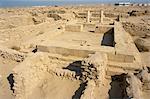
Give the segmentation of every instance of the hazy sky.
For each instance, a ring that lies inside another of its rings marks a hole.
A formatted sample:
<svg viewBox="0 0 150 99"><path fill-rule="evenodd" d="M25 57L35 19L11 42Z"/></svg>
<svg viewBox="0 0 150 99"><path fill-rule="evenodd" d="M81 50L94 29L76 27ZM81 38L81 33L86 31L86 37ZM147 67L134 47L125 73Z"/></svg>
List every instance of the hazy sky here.
<svg viewBox="0 0 150 99"><path fill-rule="evenodd" d="M94 3L92 4L105 3L113 3L111 4L119 2L124 2L139 3L150 3L150 0L0 0L0 7L14 7L19 6L17 7L22 6L39 6L46 5L44 6L49 5L58 5L73 4L90 4Z"/></svg>
<svg viewBox="0 0 150 99"><path fill-rule="evenodd" d="M10 2L15 1L90 1L93 2L91 1L95 2L93 1L102 2L145 2L150 3L150 0L0 0L0 2L3 1L12 1Z"/></svg>
<svg viewBox="0 0 150 99"><path fill-rule="evenodd" d="M98 1L105 2L109 1L114 2L118 1L127 2L127 1L130 2L135 1L133 2L137 2L141 1L139 2L144 1L150 2L150 0L6 0L9 1ZM1 1L6 1L4 0L0 0Z"/></svg>

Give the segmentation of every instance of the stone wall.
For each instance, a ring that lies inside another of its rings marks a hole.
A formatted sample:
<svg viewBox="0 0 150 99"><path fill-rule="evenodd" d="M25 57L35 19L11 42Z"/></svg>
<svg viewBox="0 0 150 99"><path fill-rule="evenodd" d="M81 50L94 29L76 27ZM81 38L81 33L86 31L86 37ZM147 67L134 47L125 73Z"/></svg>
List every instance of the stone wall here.
<svg viewBox="0 0 150 99"><path fill-rule="evenodd" d="M77 80L75 72L67 70L68 69L63 69L56 65L62 65L67 66L67 65L60 63L62 62L56 63L52 62L52 60L54 61L59 60L54 58L53 58L49 56L51 54L40 52L35 53L37 54L32 54L27 57L23 62L16 66L13 70L14 81L15 81L13 89L14 89L15 99L30 99L30 97L29 97L33 92L33 91L38 85L42 83L46 76L46 74L56 75L57 77L64 78L72 80ZM59 61L61 61L60 59Z"/></svg>
<svg viewBox="0 0 150 99"><path fill-rule="evenodd" d="M16 99L29 99L28 95L32 94L33 89L42 81L43 78L44 80L45 74L45 73L47 69L46 65L43 64L48 64L48 56L44 54L40 53L39 53L37 54L36 54L32 56L30 56L23 61L23 62L16 66L13 70L13 74L15 83L13 88L15 91Z"/></svg>
<svg viewBox="0 0 150 99"><path fill-rule="evenodd" d="M105 26L101 25L103 26L97 26L95 29L95 33L102 33L103 34L108 32L114 27L110 26ZM114 32L114 31L113 30L113 32Z"/></svg>
<svg viewBox="0 0 150 99"><path fill-rule="evenodd" d="M25 59L26 55L22 53L18 52L14 50L3 47L0 47L0 56L7 59L13 60L19 62L21 62Z"/></svg>
<svg viewBox="0 0 150 99"><path fill-rule="evenodd" d="M83 57L87 57L89 53L90 54L93 54L94 52L95 51L81 50L73 49L69 48L71 49L61 47L49 46L45 46L39 45L38 47L39 51L52 53L56 54L60 54L64 56L72 56Z"/></svg>
<svg viewBox="0 0 150 99"><path fill-rule="evenodd" d="M127 80L129 84L129 85L126 90L127 90L127 93L129 97L132 97L136 99L143 99L142 96L142 84L140 80L140 79L137 78L133 73L129 73L128 75L129 77L128 76Z"/></svg>
<svg viewBox="0 0 150 99"><path fill-rule="evenodd" d="M72 32L79 32L83 31L83 25L77 25L69 24L65 26L65 31Z"/></svg>
<svg viewBox="0 0 150 99"><path fill-rule="evenodd" d="M94 89L96 86L94 81L92 80L88 81L87 83L86 90L85 88L83 95L82 93L81 99L94 99Z"/></svg>

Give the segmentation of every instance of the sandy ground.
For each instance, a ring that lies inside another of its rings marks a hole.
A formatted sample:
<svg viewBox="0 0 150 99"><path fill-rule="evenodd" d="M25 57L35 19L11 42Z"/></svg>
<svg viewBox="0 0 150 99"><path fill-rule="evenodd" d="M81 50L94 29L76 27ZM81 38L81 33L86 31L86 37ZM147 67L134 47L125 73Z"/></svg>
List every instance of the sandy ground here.
<svg viewBox="0 0 150 99"><path fill-rule="evenodd" d="M80 86L80 82L78 81L74 81L63 78L63 79L56 77L58 76L50 75L48 74L46 78L39 85L34 91L30 97L30 99L39 99L39 97L42 97L44 99L71 99L75 92L79 87Z"/></svg>
<svg viewBox="0 0 150 99"><path fill-rule="evenodd" d="M3 99L14 99L13 93L11 89L10 91L10 85L8 80L11 72L12 72L12 70L18 63L14 61L1 58L0 59L0 74L2 77L1 76L0 89L1 89L0 92L0 98Z"/></svg>

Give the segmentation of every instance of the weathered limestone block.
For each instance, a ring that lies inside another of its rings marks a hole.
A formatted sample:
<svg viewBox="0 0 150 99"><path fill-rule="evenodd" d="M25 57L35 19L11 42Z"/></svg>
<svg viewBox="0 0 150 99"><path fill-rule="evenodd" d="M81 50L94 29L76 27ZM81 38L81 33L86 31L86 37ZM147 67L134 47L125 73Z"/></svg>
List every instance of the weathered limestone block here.
<svg viewBox="0 0 150 99"><path fill-rule="evenodd" d="M81 97L81 99L94 99L94 89L96 85L94 81L95 80L89 80L87 83L86 90L85 88L84 93Z"/></svg>
<svg viewBox="0 0 150 99"><path fill-rule="evenodd" d="M105 16L104 17L104 12L105 11L101 10L101 14L100 23L103 24L103 20Z"/></svg>
<svg viewBox="0 0 150 99"><path fill-rule="evenodd" d="M48 46L38 45L38 50L43 52L47 52L55 54L60 54L64 56L70 56L68 55L72 56L83 57L87 57L89 53L90 54L94 53L94 51L82 50L73 49L69 48L58 47L54 46Z"/></svg>
<svg viewBox="0 0 150 99"><path fill-rule="evenodd" d="M58 76L63 77L70 79L72 79L76 78L76 73L75 72L63 69L54 67L50 67L52 68L48 68L48 72L51 73L53 73Z"/></svg>
<svg viewBox="0 0 150 99"><path fill-rule="evenodd" d="M112 28L113 27L101 26L97 26L95 29L95 33L99 33L103 34L111 30Z"/></svg>
<svg viewBox="0 0 150 99"><path fill-rule="evenodd" d="M74 32L79 32L83 31L83 25L76 25L78 24L74 25L76 24L71 25L73 24L69 24L65 26L65 31Z"/></svg>
<svg viewBox="0 0 150 99"><path fill-rule="evenodd" d="M120 75L124 73L126 73L126 72L123 68L119 68L118 66L118 68L114 66L110 65L108 67L107 65L106 75L109 76Z"/></svg>
<svg viewBox="0 0 150 99"><path fill-rule="evenodd" d="M87 13L85 12L79 12L75 13L75 12L73 13L77 15L74 17L79 18L86 18L87 17Z"/></svg>
<svg viewBox="0 0 150 99"><path fill-rule="evenodd" d="M108 56L108 60L112 61L121 62L131 63L134 62L135 58L133 55L130 55L123 53L122 54L120 53L113 54L109 53Z"/></svg>
<svg viewBox="0 0 150 99"><path fill-rule="evenodd" d="M91 54L93 55L89 56L89 58L85 59L82 64L84 65L81 67L83 69L82 73L83 75L83 79L86 80L92 79L97 82L95 83L101 86L103 83L105 78L106 72L107 60L107 56L106 54L98 53L94 53L96 54Z"/></svg>
<svg viewBox="0 0 150 99"><path fill-rule="evenodd" d="M141 80L143 84L143 90L150 90L150 74L149 74L147 69L145 69L141 71L142 72L138 74L138 76Z"/></svg>
<svg viewBox="0 0 150 99"><path fill-rule="evenodd" d="M115 33L114 37L116 44L125 44L126 40L127 37L125 36L127 36L126 33L126 32L123 28L121 24L122 23L116 22L115 21L114 31L114 35Z"/></svg>
<svg viewBox="0 0 150 99"><path fill-rule="evenodd" d="M37 87L36 86L42 81L43 78L44 80L45 74L47 71L47 65L49 61L48 60L48 55L44 53L45 54L41 53L35 53L37 54L32 55L27 58L21 63L18 65L13 69L14 80L15 82L13 90L14 89L15 96L16 94L16 99L30 99L29 95L32 94L33 89Z"/></svg>
<svg viewBox="0 0 150 99"><path fill-rule="evenodd" d="M133 62L135 59L135 57L131 55L126 55L125 58L125 60L123 61L128 62Z"/></svg>
<svg viewBox="0 0 150 99"><path fill-rule="evenodd" d="M0 47L0 56L4 58L5 58L19 62L23 61L25 59L26 55L17 51L10 49L2 47Z"/></svg>
<svg viewBox="0 0 150 99"><path fill-rule="evenodd" d="M142 82L147 82L148 83L149 82L150 84L150 75L147 70L142 70L141 74L140 72L142 78Z"/></svg>
<svg viewBox="0 0 150 99"><path fill-rule="evenodd" d="M86 22L89 23L90 21L90 19L91 15L89 10L87 13L87 17Z"/></svg>
<svg viewBox="0 0 150 99"><path fill-rule="evenodd" d="M87 29L89 28L92 29L90 28L95 28L96 24L88 23L84 23L83 26L83 28Z"/></svg>
<svg viewBox="0 0 150 99"><path fill-rule="evenodd" d="M124 29L121 23L117 22L115 22L114 31L114 38L116 43L115 46L116 53L111 55L112 54L108 55L108 59L112 61L122 62L129 63L138 63L139 65L135 67L141 68L141 64L142 64L139 52L136 47L131 37Z"/></svg>
<svg viewBox="0 0 150 99"><path fill-rule="evenodd" d="M127 93L129 97L136 99L143 99L142 96L142 84L140 80L134 75L131 73L128 74L129 78L127 78L127 82L129 83L129 87L127 87Z"/></svg>

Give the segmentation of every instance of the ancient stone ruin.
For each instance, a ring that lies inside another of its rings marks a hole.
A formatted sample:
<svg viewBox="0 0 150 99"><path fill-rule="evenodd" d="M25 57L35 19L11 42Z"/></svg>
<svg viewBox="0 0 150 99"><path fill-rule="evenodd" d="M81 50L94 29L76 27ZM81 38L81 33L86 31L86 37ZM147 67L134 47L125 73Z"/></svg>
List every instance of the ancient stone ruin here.
<svg viewBox="0 0 150 99"><path fill-rule="evenodd" d="M14 93L15 99L38 99L38 97L43 97L43 99L61 99L112 99L148 99L143 97L146 91L150 90L150 76L148 68L142 63L140 54L135 45L129 33L125 31L121 23L104 16L103 11L91 11L87 10L89 11L76 12L75 20L72 20L61 25L61 28L55 29L53 35L46 34L50 39L41 36L41 38L46 38L41 42L37 42L38 37L34 38L33 42L28 42L20 46L20 52L8 49L3 51L0 47L0 53L1 57L8 58L20 62L13 70L12 74L14 82L10 85Z"/></svg>

